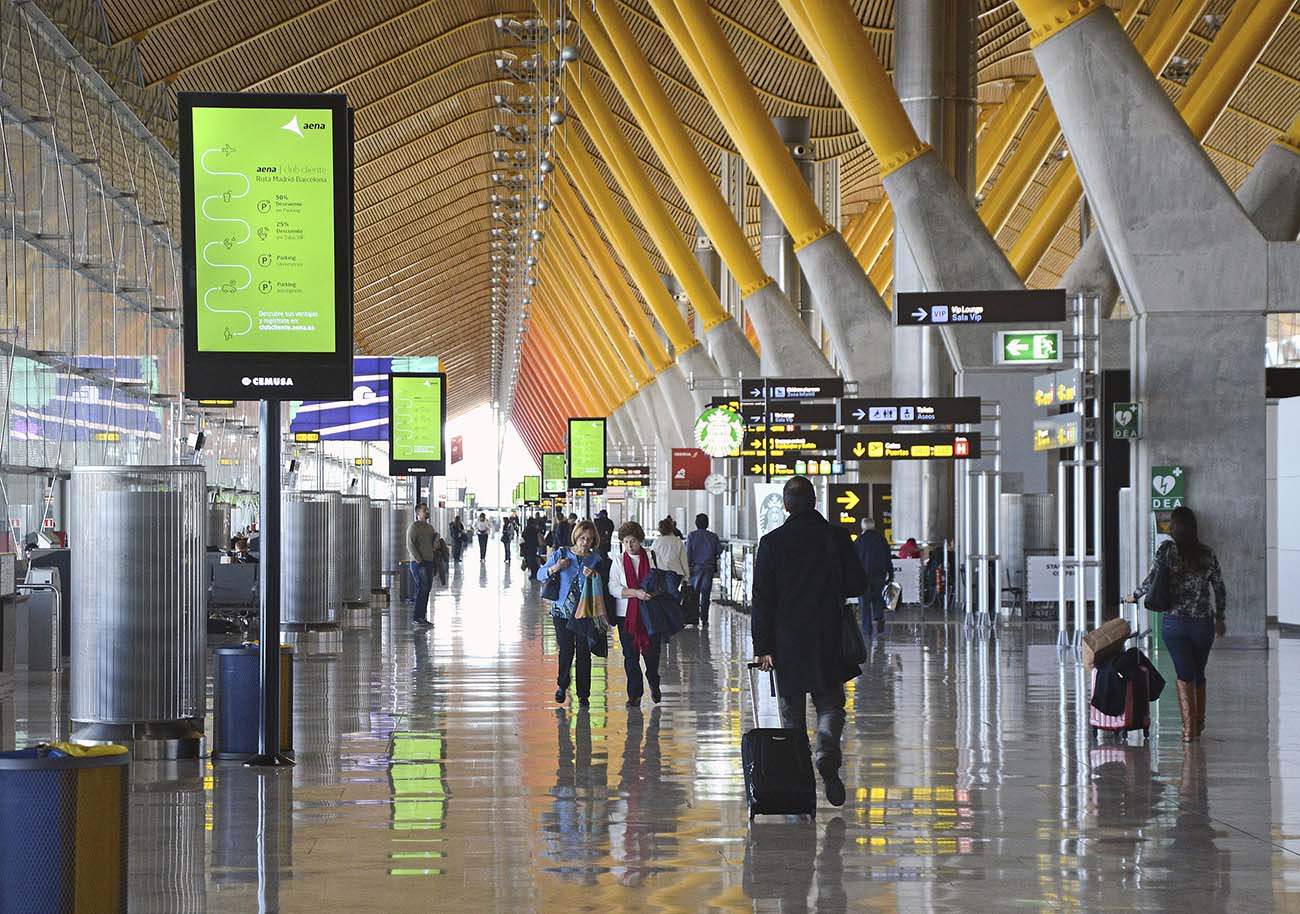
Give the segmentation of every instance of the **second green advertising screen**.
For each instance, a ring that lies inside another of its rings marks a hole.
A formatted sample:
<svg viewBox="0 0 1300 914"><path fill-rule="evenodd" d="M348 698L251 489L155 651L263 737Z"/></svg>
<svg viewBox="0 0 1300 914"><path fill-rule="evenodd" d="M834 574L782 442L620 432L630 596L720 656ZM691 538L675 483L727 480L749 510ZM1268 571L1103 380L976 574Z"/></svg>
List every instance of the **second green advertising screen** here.
<svg viewBox="0 0 1300 914"><path fill-rule="evenodd" d="M542 453L542 494L563 494L566 490L567 484L564 455L559 453Z"/></svg>
<svg viewBox="0 0 1300 914"><path fill-rule="evenodd" d="M392 456L394 460L406 462L441 461L443 428L442 405L443 401L442 380L438 377L393 375L390 388L392 427Z"/></svg>
<svg viewBox="0 0 1300 914"><path fill-rule="evenodd" d="M605 419L569 419L569 479L588 488L604 488L606 474Z"/></svg>
<svg viewBox="0 0 1300 914"><path fill-rule="evenodd" d="M335 348L335 223L334 124L327 112L309 109L196 107L193 112L194 223L198 350L213 352L333 352Z"/></svg>

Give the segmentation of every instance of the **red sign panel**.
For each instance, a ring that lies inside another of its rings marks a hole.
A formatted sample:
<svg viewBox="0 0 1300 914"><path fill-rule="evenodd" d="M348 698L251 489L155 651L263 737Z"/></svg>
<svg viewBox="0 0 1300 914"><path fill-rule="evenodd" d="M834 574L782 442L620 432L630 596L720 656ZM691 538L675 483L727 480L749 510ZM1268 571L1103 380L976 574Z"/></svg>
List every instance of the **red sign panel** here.
<svg viewBox="0 0 1300 914"><path fill-rule="evenodd" d="M671 490L704 490L705 481L712 470L712 459L701 450L696 448L673 448L671 452Z"/></svg>
<svg viewBox="0 0 1300 914"><path fill-rule="evenodd" d="M463 459L463 436L453 436L450 441L450 463L455 464Z"/></svg>

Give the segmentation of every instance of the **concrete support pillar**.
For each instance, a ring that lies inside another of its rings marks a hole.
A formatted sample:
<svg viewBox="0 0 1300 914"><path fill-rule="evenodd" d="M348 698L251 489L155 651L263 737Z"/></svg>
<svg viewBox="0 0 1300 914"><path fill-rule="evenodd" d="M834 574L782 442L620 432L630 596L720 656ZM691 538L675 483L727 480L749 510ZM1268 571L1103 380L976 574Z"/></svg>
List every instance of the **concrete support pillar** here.
<svg viewBox="0 0 1300 914"><path fill-rule="evenodd" d="M779 210L766 193L760 192L759 208L760 224L760 261L766 273L773 276L815 341L820 338L820 324L812 303L812 294L795 255L794 239L781 217ZM806 117L774 117L772 122L804 179L805 184L811 188L814 184L814 162L812 158L811 127L810 119Z"/></svg>
<svg viewBox="0 0 1300 914"><path fill-rule="evenodd" d="M974 0L913 0L896 5L896 52L895 87L919 138L933 146L933 155L968 197L973 195L977 107L975 79ZM924 542L936 543L954 535L953 464L936 461L895 463L891 472L893 527L896 537L914 536ZM893 396L953 396L953 367L938 329L899 328L894 330ZM930 289L908 241L905 217L895 216L895 292Z"/></svg>
<svg viewBox="0 0 1300 914"><path fill-rule="evenodd" d="M1187 468L1187 504L1199 514L1201 537L1218 552L1231 606L1229 642L1265 646L1266 551L1240 548L1240 544L1265 542L1265 455L1266 425L1263 380L1266 309L1293 309L1296 272L1294 245L1269 244L1260 234L1107 7L1072 6L1067 0L1017 0L1034 33L1034 56L1056 110L1119 283L1137 319L1134 395L1143 405L1143 437L1136 446L1134 490L1139 500L1149 491L1152 466L1175 463ZM1136 526L1139 562L1149 563L1150 533L1146 511Z"/></svg>

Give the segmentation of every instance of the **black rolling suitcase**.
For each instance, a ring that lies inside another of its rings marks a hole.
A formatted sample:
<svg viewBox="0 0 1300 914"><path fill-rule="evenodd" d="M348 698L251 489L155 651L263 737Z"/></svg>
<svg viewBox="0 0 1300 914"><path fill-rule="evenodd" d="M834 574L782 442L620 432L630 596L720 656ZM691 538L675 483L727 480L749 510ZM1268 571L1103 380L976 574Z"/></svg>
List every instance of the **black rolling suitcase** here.
<svg viewBox="0 0 1300 914"><path fill-rule="evenodd" d="M744 734L741 747L746 799L751 820L758 815L805 815L815 817L817 802L816 782L807 732L791 729L759 727L755 663L748 666L751 681L755 728ZM774 674L770 674L772 696L776 695Z"/></svg>

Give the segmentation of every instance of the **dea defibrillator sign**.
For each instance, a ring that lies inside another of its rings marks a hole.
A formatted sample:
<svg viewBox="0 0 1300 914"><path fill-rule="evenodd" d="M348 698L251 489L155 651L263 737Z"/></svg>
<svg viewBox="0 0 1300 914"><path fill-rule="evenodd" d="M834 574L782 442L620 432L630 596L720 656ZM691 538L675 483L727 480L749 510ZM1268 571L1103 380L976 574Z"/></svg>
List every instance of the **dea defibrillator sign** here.
<svg viewBox="0 0 1300 914"><path fill-rule="evenodd" d="M1153 466L1151 472L1151 511L1170 511L1184 505L1186 484L1186 472L1182 466Z"/></svg>
<svg viewBox="0 0 1300 914"><path fill-rule="evenodd" d="M737 411L721 406L714 406L706 409L698 418L694 427L694 438L697 447L711 457L720 458L729 456L739 450L743 440L745 429L744 419Z"/></svg>

